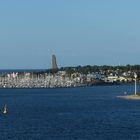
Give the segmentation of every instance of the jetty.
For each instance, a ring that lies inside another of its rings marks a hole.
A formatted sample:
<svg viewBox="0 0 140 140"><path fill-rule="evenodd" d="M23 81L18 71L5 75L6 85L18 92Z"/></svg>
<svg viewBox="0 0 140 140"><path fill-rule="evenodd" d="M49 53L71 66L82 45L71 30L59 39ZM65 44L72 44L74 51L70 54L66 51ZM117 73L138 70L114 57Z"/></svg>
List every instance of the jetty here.
<svg viewBox="0 0 140 140"><path fill-rule="evenodd" d="M130 100L140 100L140 96L138 95L127 95L123 96L117 96L117 98L125 99Z"/></svg>

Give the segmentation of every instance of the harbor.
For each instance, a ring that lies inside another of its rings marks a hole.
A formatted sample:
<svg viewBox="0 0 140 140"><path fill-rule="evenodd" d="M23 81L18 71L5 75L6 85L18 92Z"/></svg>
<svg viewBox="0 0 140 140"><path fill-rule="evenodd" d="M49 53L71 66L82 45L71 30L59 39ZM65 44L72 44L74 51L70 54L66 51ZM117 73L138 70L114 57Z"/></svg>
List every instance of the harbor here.
<svg viewBox="0 0 140 140"><path fill-rule="evenodd" d="M24 73L20 74L16 73L8 74L5 75L0 77L0 88L47 88L64 87L75 87L82 86L84 85L80 78L72 78L65 75L65 72L59 72L56 74L45 73L41 74Z"/></svg>

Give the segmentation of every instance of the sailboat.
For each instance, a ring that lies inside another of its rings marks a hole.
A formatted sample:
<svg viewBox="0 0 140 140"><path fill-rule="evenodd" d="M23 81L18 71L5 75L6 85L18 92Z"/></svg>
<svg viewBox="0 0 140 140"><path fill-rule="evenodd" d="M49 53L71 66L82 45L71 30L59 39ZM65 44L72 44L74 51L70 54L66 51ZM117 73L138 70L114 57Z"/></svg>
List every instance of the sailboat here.
<svg viewBox="0 0 140 140"><path fill-rule="evenodd" d="M3 112L3 114L7 114L7 105L5 104Z"/></svg>

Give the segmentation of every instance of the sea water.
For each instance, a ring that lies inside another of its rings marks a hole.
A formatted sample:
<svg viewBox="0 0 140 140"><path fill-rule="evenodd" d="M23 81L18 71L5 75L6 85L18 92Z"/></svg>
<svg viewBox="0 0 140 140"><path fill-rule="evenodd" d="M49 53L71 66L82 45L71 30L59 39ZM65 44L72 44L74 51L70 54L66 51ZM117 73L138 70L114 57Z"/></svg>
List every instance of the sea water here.
<svg viewBox="0 0 140 140"><path fill-rule="evenodd" d="M140 139L140 101L132 100L125 100L117 98L116 97L121 95L134 93L134 85L118 85L116 86L95 86L91 87L71 88L45 89L0 89L0 140L65 140L128 140ZM3 108L6 103L9 114L4 115L2 114ZM138 85L138 91L140 88Z"/></svg>

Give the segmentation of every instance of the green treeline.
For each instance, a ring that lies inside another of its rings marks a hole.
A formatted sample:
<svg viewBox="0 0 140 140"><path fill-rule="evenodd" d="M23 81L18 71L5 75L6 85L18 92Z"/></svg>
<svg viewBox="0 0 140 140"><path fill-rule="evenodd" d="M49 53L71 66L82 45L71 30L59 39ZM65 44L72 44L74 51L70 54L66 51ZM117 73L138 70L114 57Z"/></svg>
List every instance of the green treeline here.
<svg viewBox="0 0 140 140"><path fill-rule="evenodd" d="M67 72L69 74L71 74L77 72L84 74L93 73L91 72L96 72L100 73L104 72L104 73L108 71L113 71L126 72L131 71L139 73L140 69L140 65L134 65L118 66L111 66L107 65L99 66L96 65L92 66L90 65L86 65L88 66L84 66L68 67L62 67L59 69L60 71L63 70Z"/></svg>

